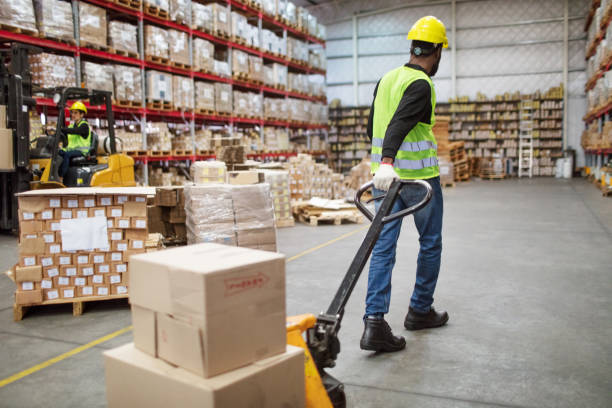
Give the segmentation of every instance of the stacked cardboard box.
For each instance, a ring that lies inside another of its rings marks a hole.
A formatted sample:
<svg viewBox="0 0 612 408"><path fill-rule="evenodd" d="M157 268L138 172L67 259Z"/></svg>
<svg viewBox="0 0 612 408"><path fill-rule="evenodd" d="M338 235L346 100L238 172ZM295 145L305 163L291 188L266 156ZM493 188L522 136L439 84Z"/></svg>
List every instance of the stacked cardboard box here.
<svg viewBox="0 0 612 408"><path fill-rule="evenodd" d="M270 186L267 184L252 184L250 185L241 185L232 187L232 199L236 225L235 226L237 245L241 247L245 247L276 252L276 232L274 215L275 213L273 204L270 193Z"/></svg>
<svg viewBox="0 0 612 408"><path fill-rule="evenodd" d="M212 137L212 132L210 129L206 129L202 128L203 129L196 129L195 136L195 148L198 150L210 150L211 146L210 141Z"/></svg>
<svg viewBox="0 0 612 408"><path fill-rule="evenodd" d="M7 113L5 105L0 105L0 170L14 170L13 143L13 133L12 129L7 129Z"/></svg>
<svg viewBox="0 0 612 408"><path fill-rule="evenodd" d="M269 86L278 87L282 89L287 89L287 82L288 70L287 66L282 65L277 63L272 63L274 64L264 65L264 83Z"/></svg>
<svg viewBox="0 0 612 408"><path fill-rule="evenodd" d="M191 0L170 0L170 11L169 16L171 20L184 25L190 25L191 21L191 14L190 10L191 6Z"/></svg>
<svg viewBox="0 0 612 408"><path fill-rule="evenodd" d="M270 185L270 192L274 208L275 217L277 226L293 226L294 224L293 216L291 210L289 174L287 171L275 170L260 170L264 175L264 181Z"/></svg>
<svg viewBox="0 0 612 408"><path fill-rule="evenodd" d="M115 133L117 140L121 140L122 146L122 151L131 151L142 150L142 136L141 132L129 131L123 128L115 128ZM100 153L101 145L99 145L99 155Z"/></svg>
<svg viewBox="0 0 612 408"><path fill-rule="evenodd" d="M167 123L161 122L147 122L145 130L147 137L147 146L149 150L160 151L168 151L172 149L172 135L168 127Z"/></svg>
<svg viewBox="0 0 612 408"><path fill-rule="evenodd" d="M79 32L81 44L85 46L91 45L96 46L106 47L107 43L107 26L106 9L83 2L79 2Z"/></svg>
<svg viewBox="0 0 612 408"><path fill-rule="evenodd" d="M127 23L120 21L110 21L108 24L108 36L109 46L113 47L116 50L125 51L123 52L138 54L137 31L137 26L132 24Z"/></svg>
<svg viewBox="0 0 612 408"><path fill-rule="evenodd" d="M182 31L176 30L168 30L169 54L170 60L174 63L182 64L186 66L190 66L189 54L189 50L188 33Z"/></svg>
<svg viewBox="0 0 612 408"><path fill-rule="evenodd" d="M35 304L48 300L95 296L123 295L127 293L128 260L132 254L144 252L144 243L147 238L147 223L146 200L148 189L134 188L75 188L67 189L30 191L18 194L20 227L19 262L15 269L15 280L18 286L15 295L15 301L17 305Z"/></svg>
<svg viewBox="0 0 612 408"><path fill-rule="evenodd" d="M141 71L138 67L131 67L123 65L115 65L113 68L114 90L114 98L118 100L136 102L142 102Z"/></svg>
<svg viewBox="0 0 612 408"><path fill-rule="evenodd" d="M133 272L130 278L134 342L105 353L107 396L109 407L132 406L163 407L169 406L218 408L225 407L247 408L257 401L269 408L294 407L300 408L305 406L304 354L302 349L286 345L285 318L285 258L277 254L214 244L200 244L141 255L133 257ZM265 310L251 305L266 305Z"/></svg>
<svg viewBox="0 0 612 408"><path fill-rule="evenodd" d="M145 8L150 7L159 9L160 11L164 11L169 14L170 7L169 0L144 0L144 6Z"/></svg>
<svg viewBox="0 0 612 408"><path fill-rule="evenodd" d="M195 81L195 108L199 110L214 112L215 108L215 87L213 83L201 81Z"/></svg>
<svg viewBox="0 0 612 408"><path fill-rule="evenodd" d="M248 75L251 80L260 83L264 82L263 58L252 55L248 55Z"/></svg>
<svg viewBox="0 0 612 408"><path fill-rule="evenodd" d="M334 188L333 171L327 166L320 163L316 163L311 155L299 153L297 157L290 158L288 165L288 169L290 177L291 200L307 200L313 197L328 198L328 199L335 198L346 198L346 195L350 195L350 192L338 187ZM343 195L339 197L334 195L336 193Z"/></svg>
<svg viewBox="0 0 612 408"><path fill-rule="evenodd" d="M288 106L287 99L281 98L275 98L263 97L263 104L264 118L271 119L286 120L288 116Z"/></svg>
<svg viewBox="0 0 612 408"><path fill-rule="evenodd" d="M167 30L151 25L144 25L145 49L145 55L147 56L163 58L169 58L169 34Z"/></svg>
<svg viewBox="0 0 612 408"><path fill-rule="evenodd" d="M150 232L159 233L168 240L175 243L186 243L185 208L185 199L182 187L174 186L176 187L158 187L156 190L155 200L153 205L148 206L149 217L148 226Z"/></svg>
<svg viewBox="0 0 612 408"><path fill-rule="evenodd" d="M192 2L192 28L203 32L212 33L213 28L213 24L212 9L211 5L206 5L195 2Z"/></svg>
<svg viewBox="0 0 612 408"><path fill-rule="evenodd" d="M193 59L194 69L207 72L213 72L214 68L214 47L213 43L203 39L199 38L193 38Z"/></svg>
<svg viewBox="0 0 612 408"><path fill-rule="evenodd" d="M214 86L215 88L215 111L218 113L223 113L232 114L232 87L230 84L215 82Z"/></svg>
<svg viewBox="0 0 612 408"><path fill-rule="evenodd" d="M237 12L233 11L231 13L231 32L235 41L238 41L242 43L246 43L248 34L247 31L248 24L247 17Z"/></svg>
<svg viewBox="0 0 612 408"><path fill-rule="evenodd" d="M179 75L173 75L172 79L173 83L173 93L172 91L173 99L173 105L175 109L186 110L192 110L194 107L194 88L193 79Z"/></svg>
<svg viewBox="0 0 612 408"><path fill-rule="evenodd" d="M289 136L287 130L283 128L273 127L264 127L264 133L265 147L267 150L272 152L275 151L289 150Z"/></svg>
<svg viewBox="0 0 612 408"><path fill-rule="evenodd" d="M190 174L193 182L198 185L202 184L217 183L225 183L227 179L227 168L224 162L218 161L195 161L190 168Z"/></svg>
<svg viewBox="0 0 612 408"><path fill-rule="evenodd" d="M370 160L366 159L362 159L362 162L350 169L347 186L353 191L357 190L366 183L372 180L371 168L371 164Z"/></svg>
<svg viewBox="0 0 612 408"><path fill-rule="evenodd" d="M146 73L146 97L147 101L156 101L173 102L173 93L172 74L159 71L147 70Z"/></svg>
<svg viewBox="0 0 612 408"><path fill-rule="evenodd" d="M3 0L0 9L0 23L13 27L29 30L37 34L36 19L33 4L31 0Z"/></svg>
<svg viewBox="0 0 612 408"><path fill-rule="evenodd" d="M82 79L86 88L98 90L103 90L112 92L114 91L113 78L113 65L105 65L88 62L82 62Z"/></svg>
<svg viewBox="0 0 612 408"><path fill-rule="evenodd" d="M35 0L34 5L36 17L37 27L40 35L44 37L58 39L73 42L74 37L72 7L70 2L55 0Z"/></svg>
<svg viewBox="0 0 612 408"><path fill-rule="evenodd" d="M229 38L231 33L230 16L229 17L228 6L216 3L212 3L211 5L213 13L213 33L217 35L223 36Z"/></svg>
<svg viewBox="0 0 612 408"><path fill-rule="evenodd" d="M29 63L32 76L32 82L43 88L60 87L74 87L76 82L75 71L75 61L73 57L46 53L29 55Z"/></svg>

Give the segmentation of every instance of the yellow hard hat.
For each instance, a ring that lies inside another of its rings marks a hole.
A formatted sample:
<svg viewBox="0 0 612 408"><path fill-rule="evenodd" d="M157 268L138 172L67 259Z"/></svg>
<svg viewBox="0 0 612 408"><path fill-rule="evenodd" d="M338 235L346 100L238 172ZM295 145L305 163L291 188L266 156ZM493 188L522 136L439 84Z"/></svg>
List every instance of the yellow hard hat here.
<svg viewBox="0 0 612 408"><path fill-rule="evenodd" d="M448 42L445 25L437 18L433 16L426 16L417 20L410 30L407 36L407 40L415 40L428 42L436 44L443 44L444 49L448 47Z"/></svg>
<svg viewBox="0 0 612 408"><path fill-rule="evenodd" d="M87 109L85 105L80 101L75 101L70 108L70 110L78 110L84 112L86 115L87 113Z"/></svg>

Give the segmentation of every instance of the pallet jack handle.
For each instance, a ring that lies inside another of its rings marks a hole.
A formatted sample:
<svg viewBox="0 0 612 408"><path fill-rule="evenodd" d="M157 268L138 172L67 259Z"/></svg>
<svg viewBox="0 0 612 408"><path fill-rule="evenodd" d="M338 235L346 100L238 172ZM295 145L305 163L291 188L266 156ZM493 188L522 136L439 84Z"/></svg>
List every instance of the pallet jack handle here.
<svg viewBox="0 0 612 408"><path fill-rule="evenodd" d="M408 208L390 215L387 215L382 218L382 223L385 224L399 218L402 218L415 212L427 205L431 198L433 193L431 186L425 180L399 180L400 187L396 194L397 196L405 185L417 185L423 187L426 192L422 200L418 203ZM374 218L374 215L364 204L361 200L362 195L373 186L373 181L370 181L359 188L356 193L354 201L356 206L363 214L367 218L372 222ZM372 198L365 202L365 204L383 199L387 196L388 193ZM394 203L397 198L394 198Z"/></svg>

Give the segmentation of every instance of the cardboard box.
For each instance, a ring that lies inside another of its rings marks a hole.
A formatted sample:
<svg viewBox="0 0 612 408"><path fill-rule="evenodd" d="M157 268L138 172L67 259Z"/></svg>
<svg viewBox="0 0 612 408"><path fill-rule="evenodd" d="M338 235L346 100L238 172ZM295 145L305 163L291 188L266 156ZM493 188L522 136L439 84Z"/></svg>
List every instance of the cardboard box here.
<svg viewBox="0 0 612 408"><path fill-rule="evenodd" d="M109 285L94 285L94 296L109 296L110 294L110 289Z"/></svg>
<svg viewBox="0 0 612 408"><path fill-rule="evenodd" d="M51 288L53 289L43 289L43 296L45 301L48 300L54 300L59 298L59 290L55 288Z"/></svg>
<svg viewBox="0 0 612 408"><path fill-rule="evenodd" d="M48 220L52 220L54 217L54 209L47 208L49 209L44 209L44 210L37 214L37 219L46 221Z"/></svg>
<svg viewBox="0 0 612 408"><path fill-rule="evenodd" d="M62 196L61 199L61 203L62 208L67 209L72 209L79 208L78 196L68 195L66 196Z"/></svg>
<svg viewBox="0 0 612 408"><path fill-rule="evenodd" d="M145 217L132 217L131 220L131 226L127 228L129 228L146 230L147 228L147 218Z"/></svg>
<svg viewBox="0 0 612 408"><path fill-rule="evenodd" d="M52 278L58 276L59 276L59 267L57 266L51 266L49 267L43 267L43 276L46 278Z"/></svg>
<svg viewBox="0 0 612 408"><path fill-rule="evenodd" d="M57 254L61 253L61 245L56 243L45 243L45 253L50 254Z"/></svg>
<svg viewBox="0 0 612 408"><path fill-rule="evenodd" d="M287 346L284 353L210 379L202 379L178 367L174 367L135 348L133 344L127 344L118 348L105 352L106 394L109 408L126 407L164 408L172 406L181 406L181 408L236 408L259 407L273 408L290 407L300 408L305 406L304 354L301 348Z"/></svg>
<svg viewBox="0 0 612 408"><path fill-rule="evenodd" d="M48 231L60 232L60 222L57 220L49 220L45 222L45 230ZM60 237L61 239L61 234Z"/></svg>
<svg viewBox="0 0 612 408"><path fill-rule="evenodd" d="M58 287L69 286L70 284L70 277L64 276L57 276L52 279L53 281L53 285L54 287Z"/></svg>
<svg viewBox="0 0 612 408"><path fill-rule="evenodd" d="M29 267L15 266L15 282L33 281L37 282L42 280L42 266L27 266Z"/></svg>
<svg viewBox="0 0 612 408"><path fill-rule="evenodd" d="M95 272L95 273L99 274L110 273L110 265L109 263L105 263L103 264L96 264L94 268Z"/></svg>
<svg viewBox="0 0 612 408"><path fill-rule="evenodd" d="M87 277L89 278L88 279L88 284L91 285L104 285L104 275L98 274Z"/></svg>
<svg viewBox="0 0 612 408"><path fill-rule="evenodd" d="M176 206L174 207L162 207L162 216L164 221L172 224L179 223L185 223L186 215L184 207Z"/></svg>
<svg viewBox="0 0 612 408"><path fill-rule="evenodd" d="M77 296L80 297L86 297L93 296L93 286L89 285L85 285L87 286L81 286L77 287Z"/></svg>
<svg viewBox="0 0 612 408"><path fill-rule="evenodd" d="M142 202L128 201L123 204L123 215L127 217L147 217L147 207L146 202Z"/></svg>
<svg viewBox="0 0 612 408"><path fill-rule="evenodd" d="M94 207L88 209L90 218L91 217L104 217L106 216L106 212L104 207Z"/></svg>
<svg viewBox="0 0 612 408"><path fill-rule="evenodd" d="M18 217L20 221L34 220L37 219L37 214L34 212L32 212L20 210L18 212Z"/></svg>
<svg viewBox="0 0 612 408"><path fill-rule="evenodd" d="M46 245L45 240L41 237L38 238L26 239L21 240L18 245L19 255L41 255L45 254L46 249Z"/></svg>
<svg viewBox="0 0 612 408"><path fill-rule="evenodd" d="M77 266L69 265L64 265L60 266L60 276L69 277L76 276L78 270Z"/></svg>
<svg viewBox="0 0 612 408"><path fill-rule="evenodd" d="M55 260L54 264L59 266L64 265L72 265L72 256L68 254L55 254L54 256Z"/></svg>
<svg viewBox="0 0 612 408"><path fill-rule="evenodd" d="M93 264L101 264L105 262L106 260L106 255L103 253L93 253L91 254L90 255L90 263Z"/></svg>
<svg viewBox="0 0 612 408"><path fill-rule="evenodd" d="M119 218L116 218L115 227L121 229L128 229L132 227L132 222L130 217L123 217ZM146 228L146 217L145 220L145 227L143 228Z"/></svg>
<svg viewBox="0 0 612 408"><path fill-rule="evenodd" d="M78 197L79 207L80 208L92 208L96 206L96 199L94 195L89 195L87 196L82 196Z"/></svg>
<svg viewBox="0 0 612 408"><path fill-rule="evenodd" d="M122 217L124 216L123 211L123 207L120 205L113 205L115 206L110 206L106 208L106 216L109 217L117 218Z"/></svg>
<svg viewBox="0 0 612 408"><path fill-rule="evenodd" d="M162 217L162 208L157 206L148 206L148 231L151 233L159 233L165 235L166 231L165 230L165 226Z"/></svg>
<svg viewBox="0 0 612 408"><path fill-rule="evenodd" d="M73 210L74 209L60 208L58 209L54 209L54 218L57 220L66 219L70 219L75 218L75 214Z"/></svg>
<svg viewBox="0 0 612 408"><path fill-rule="evenodd" d="M176 187L157 187L156 191L155 200L154 202L155 206L166 206L171 207L176 206L178 202L177 189Z"/></svg>
<svg viewBox="0 0 612 408"><path fill-rule="evenodd" d="M238 246L264 245L276 243L276 232L275 228L263 228L259 229L238 229L236 234Z"/></svg>
<svg viewBox="0 0 612 408"><path fill-rule="evenodd" d="M127 229L129 230L125 230L125 239L129 241L132 240L139 240L146 241L148 238L148 234L147 230L139 229Z"/></svg>
<svg viewBox="0 0 612 408"><path fill-rule="evenodd" d="M53 283L52 279L44 278L43 278L40 283L40 287L44 290L45 289L50 289L53 287Z"/></svg>
<svg viewBox="0 0 612 408"><path fill-rule="evenodd" d="M19 261L19 266L20 266L24 267L37 265L37 257L32 255L28 255L26 256L20 256Z"/></svg>
<svg viewBox="0 0 612 408"><path fill-rule="evenodd" d="M0 129L0 170L14 170L15 168L14 158L13 151L13 134L12 129Z"/></svg>
<svg viewBox="0 0 612 408"><path fill-rule="evenodd" d="M46 267L55 265L55 259L54 255L40 255L38 258L38 264L42 265L42 267Z"/></svg>
<svg viewBox="0 0 612 408"><path fill-rule="evenodd" d="M145 241L140 239L138 240L129 240L128 243L129 249L144 249L144 247Z"/></svg>
<svg viewBox="0 0 612 408"><path fill-rule="evenodd" d="M24 221L19 223L20 231L21 234L35 234L43 231L44 229L44 223L41 221L37 221L33 220L35 221Z"/></svg>
<svg viewBox="0 0 612 408"><path fill-rule="evenodd" d="M47 233L41 233L40 237L41 236L45 242L46 243L54 243L56 240L56 233L54 232L49 232Z"/></svg>
<svg viewBox="0 0 612 408"><path fill-rule="evenodd" d="M59 197L37 196L31 196L27 197L18 197L18 201L19 209L23 211L30 212L38 213L42 211L47 208L57 208L61 207L61 201Z"/></svg>
<svg viewBox="0 0 612 408"><path fill-rule="evenodd" d="M119 241L123 240L123 230L119 229L109 229L108 231L109 237L109 241L113 241L111 243L115 241Z"/></svg>
<svg viewBox="0 0 612 408"><path fill-rule="evenodd" d="M26 291L30 291L41 288L40 287L40 283L29 281L25 281L17 284L18 290Z"/></svg>
<svg viewBox="0 0 612 408"><path fill-rule="evenodd" d="M71 278L71 285L77 287L81 286L86 286L88 281L87 277L77 276L75 276Z"/></svg>
<svg viewBox="0 0 612 408"><path fill-rule="evenodd" d="M134 343L137 348L157 358L156 323L156 319L155 312L149 309L143 308L133 304L131 306Z"/></svg>
<svg viewBox="0 0 612 408"><path fill-rule="evenodd" d="M127 295L128 293L128 289L126 285L124 284L117 284L115 285L111 285L111 294L114 295Z"/></svg>
<svg viewBox="0 0 612 408"><path fill-rule="evenodd" d="M101 207L112 206L113 204L113 196L111 195L97 195L96 198L96 202L97 206Z"/></svg>
<svg viewBox="0 0 612 408"><path fill-rule="evenodd" d="M285 321L285 265L284 256L273 253L215 244L200 244L133 256L130 261L130 300L132 304L158 312L161 317L157 323L157 332L165 344L158 337L158 351L159 357L175 364L181 365L199 375L209 377L282 352L286 344ZM186 348L181 344L190 340L195 348Z"/></svg>
<svg viewBox="0 0 612 408"><path fill-rule="evenodd" d="M90 260L89 254L84 254L80 253L82 254L76 254L74 255L74 259L76 259L76 265L81 265L88 264Z"/></svg>
<svg viewBox="0 0 612 408"><path fill-rule="evenodd" d="M42 289L37 289L33 290L28 290L24 291L20 290L16 290L15 295L15 304L19 305L40 304L43 300L43 293Z"/></svg>
<svg viewBox="0 0 612 408"><path fill-rule="evenodd" d="M238 185L259 184L257 183L263 182L263 174L256 171L230 171L228 174L228 180L229 184Z"/></svg>
<svg viewBox="0 0 612 408"><path fill-rule="evenodd" d="M126 240L122 240L118 241L112 241L111 249L114 251L127 251L128 249L128 241Z"/></svg>
<svg viewBox="0 0 612 408"><path fill-rule="evenodd" d="M122 205L127 202L130 201L129 198L129 196L124 194L117 194L119 195L114 195L114 204L117 205Z"/></svg>
<svg viewBox="0 0 612 408"><path fill-rule="evenodd" d="M116 252L111 252L107 253L107 262L111 263L114 262L122 262L124 259L123 253L115 251Z"/></svg>
<svg viewBox="0 0 612 408"><path fill-rule="evenodd" d="M71 299L75 297L76 295L76 290L74 286L66 286L68 287L64 287L60 288L59 293L60 291L60 297L63 299Z"/></svg>
<svg viewBox="0 0 612 408"><path fill-rule="evenodd" d="M87 264L85 265L79 265L78 268L78 274L81 276L85 276L85 277L93 275L95 270L94 266L91 264Z"/></svg>

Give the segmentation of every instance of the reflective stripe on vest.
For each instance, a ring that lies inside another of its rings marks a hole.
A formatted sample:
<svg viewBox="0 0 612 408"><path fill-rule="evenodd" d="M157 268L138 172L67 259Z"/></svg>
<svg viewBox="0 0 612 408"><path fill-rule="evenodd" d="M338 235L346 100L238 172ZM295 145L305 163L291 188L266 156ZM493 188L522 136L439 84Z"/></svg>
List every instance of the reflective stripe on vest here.
<svg viewBox="0 0 612 408"><path fill-rule="evenodd" d="M421 141L417 142L403 142L398 150L417 152L415 151L422 151L426 150L433 149L437 150L437 145L430 141ZM378 138L374 138L372 141L373 146L379 147L383 147L383 139Z"/></svg>
<svg viewBox="0 0 612 408"><path fill-rule="evenodd" d="M438 165L438 161L437 157L428 157L428 158L417 160L412 160L398 159L394 160L394 168L398 169L411 170L418 170ZM380 163L382 158L380 154L372 154L371 159L373 161Z"/></svg>

